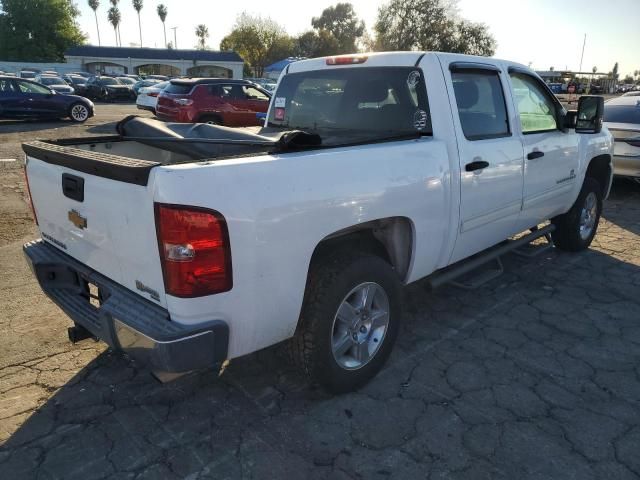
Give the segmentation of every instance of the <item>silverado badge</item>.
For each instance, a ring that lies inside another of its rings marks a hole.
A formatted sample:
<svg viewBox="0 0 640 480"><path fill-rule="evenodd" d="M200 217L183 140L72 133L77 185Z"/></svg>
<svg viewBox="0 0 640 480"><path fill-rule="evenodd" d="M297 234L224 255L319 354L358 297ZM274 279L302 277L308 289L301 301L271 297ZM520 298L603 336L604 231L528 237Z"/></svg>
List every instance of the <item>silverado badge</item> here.
<svg viewBox="0 0 640 480"><path fill-rule="evenodd" d="M87 228L87 219L81 215L78 211L72 209L68 213L68 218L76 227L80 229L84 229Z"/></svg>

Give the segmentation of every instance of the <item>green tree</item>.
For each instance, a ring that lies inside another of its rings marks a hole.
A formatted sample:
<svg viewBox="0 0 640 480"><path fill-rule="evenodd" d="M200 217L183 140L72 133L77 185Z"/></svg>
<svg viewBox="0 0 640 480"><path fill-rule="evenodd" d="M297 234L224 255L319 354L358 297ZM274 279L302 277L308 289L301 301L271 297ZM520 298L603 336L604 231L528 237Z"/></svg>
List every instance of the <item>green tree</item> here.
<svg viewBox="0 0 640 480"><path fill-rule="evenodd" d="M119 0L109 0L112 5L113 8L118 11L117 18L118 18L117 27L116 25L117 33L116 45L122 46L122 44L119 25L120 25L121 21L121 14L118 7ZM112 23L110 19L109 18L110 23Z"/></svg>
<svg viewBox="0 0 640 480"><path fill-rule="evenodd" d="M90 8L94 11L94 13L96 24L99 47L101 44L99 26L97 16L97 10L99 6L99 0L88 0L88 4Z"/></svg>
<svg viewBox="0 0 640 480"><path fill-rule="evenodd" d="M340 52L338 41L331 33L325 30L318 30L320 31L311 30L302 34L295 39L294 51L296 56L309 58L334 55Z"/></svg>
<svg viewBox="0 0 640 480"><path fill-rule="evenodd" d="M86 40L75 20L80 13L70 0L2 0L0 8L0 58L7 61L64 61L64 52L70 47L81 44Z"/></svg>
<svg viewBox="0 0 640 480"><path fill-rule="evenodd" d="M337 40L337 51L331 53L349 53L357 51L357 42L365 34L365 25L363 21L358 19L351 3L337 3L336 5L324 9L320 16L312 19L312 25L318 32L325 31L331 34Z"/></svg>
<svg viewBox="0 0 640 480"><path fill-rule="evenodd" d="M616 62L611 72L612 76L613 79L617 80L619 76L618 70L619 72L619 67L618 62Z"/></svg>
<svg viewBox="0 0 640 480"><path fill-rule="evenodd" d="M209 36L208 28L203 24L201 24L196 27L195 32L196 36L198 37L198 41L197 48L201 50L206 50L206 40Z"/></svg>
<svg viewBox="0 0 640 480"><path fill-rule="evenodd" d="M233 50L240 54L253 70L255 77L261 77L264 73L264 68L271 63L291 55L293 51L293 42L281 26L271 19L258 16L253 16L243 12L237 19L231 32L221 40L220 50Z"/></svg>
<svg viewBox="0 0 640 480"><path fill-rule="evenodd" d="M120 45L119 44L118 39L118 29L121 19L121 15L119 9L116 7L111 7L108 11L108 19L109 23L113 26L116 40L116 46Z"/></svg>
<svg viewBox="0 0 640 480"><path fill-rule="evenodd" d="M143 0L134 0L132 1L133 7L136 11L138 16L139 28L140 47L142 47L142 35L141 30L140 11L142 10L143 6Z"/></svg>
<svg viewBox="0 0 640 480"><path fill-rule="evenodd" d="M380 7L374 29L376 34L375 48L379 50L420 50L443 51L489 56L494 54L496 46L495 40L485 25L471 22L458 18L454 8L455 2L444 0L391 0L388 4Z"/></svg>
<svg viewBox="0 0 640 480"><path fill-rule="evenodd" d="M157 13L163 25L164 37L164 43L165 47L167 45L166 34L166 27L165 22L168 12L167 7L163 4L159 4L157 7Z"/></svg>

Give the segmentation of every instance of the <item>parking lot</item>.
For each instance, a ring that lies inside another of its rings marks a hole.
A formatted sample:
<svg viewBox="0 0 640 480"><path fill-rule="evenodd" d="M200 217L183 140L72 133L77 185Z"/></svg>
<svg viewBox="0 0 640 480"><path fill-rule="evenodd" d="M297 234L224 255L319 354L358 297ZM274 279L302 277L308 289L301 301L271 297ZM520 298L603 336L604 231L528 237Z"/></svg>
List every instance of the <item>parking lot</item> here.
<svg viewBox="0 0 640 480"><path fill-rule="evenodd" d="M354 478L628 479L640 477L640 185L616 179L596 239L588 251L574 255L551 250L529 259L511 254L504 257L505 274L473 292L450 286L431 292L423 281L406 288L404 322L394 352L384 370L360 392L335 397L305 383L274 348L232 362L222 377L206 371L160 385L147 371L121 355L89 340L73 346L65 337L70 320L44 296L22 257L21 244L37 236L25 198L20 142L28 140L114 133L115 121L138 112L132 104L97 105L97 115L82 126L68 122L0 122L0 306L0 476L9 479L119 479Z"/></svg>

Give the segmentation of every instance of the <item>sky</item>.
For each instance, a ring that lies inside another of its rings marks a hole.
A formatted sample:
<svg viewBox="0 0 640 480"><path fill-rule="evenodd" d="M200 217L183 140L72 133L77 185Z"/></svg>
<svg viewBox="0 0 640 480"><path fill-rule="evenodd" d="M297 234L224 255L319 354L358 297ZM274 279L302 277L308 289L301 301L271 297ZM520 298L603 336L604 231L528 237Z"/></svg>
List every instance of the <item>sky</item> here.
<svg viewBox="0 0 640 480"><path fill-rule="evenodd" d="M619 61L619 71L623 76L640 69L640 0L458 0L458 15L468 20L485 23L497 41L496 57L519 62L541 71L553 66L557 70L575 70L579 69L583 39L587 34L581 71L590 71L595 65L599 72L608 72ZM231 29L236 17L244 11L272 18L283 26L289 34L295 35L311 28L311 17L320 15L324 8L336 4L337 0L317 0L311 3L300 0L245 0L237 3L208 0L145 0L141 15L143 47L162 47L164 42L162 25L156 13L156 6L161 2L167 6L167 40L173 41L175 26L178 48L194 48L196 44L195 26L203 22L209 29L208 45L213 49L218 49L220 41ZM119 5L122 16L121 31L122 45L139 44L138 17L129 0L120 0ZM90 43L98 45L94 14L85 0L74 0L81 13L78 20ZM374 25L378 9L386 1L368 0L351 0L356 12L370 30ZM108 0L101 0L98 15L102 45L115 45L114 31L107 20Z"/></svg>

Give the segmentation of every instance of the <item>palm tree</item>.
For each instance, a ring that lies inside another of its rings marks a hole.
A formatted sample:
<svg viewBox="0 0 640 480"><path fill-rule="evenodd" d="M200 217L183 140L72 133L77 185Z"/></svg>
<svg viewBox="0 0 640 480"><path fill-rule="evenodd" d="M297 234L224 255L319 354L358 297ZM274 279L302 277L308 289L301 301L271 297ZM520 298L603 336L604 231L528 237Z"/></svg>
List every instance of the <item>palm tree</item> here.
<svg viewBox="0 0 640 480"><path fill-rule="evenodd" d="M164 36L164 40L165 48L167 44L166 37L166 30L165 21L168 13L167 8L164 4L159 4L157 7L157 13L163 24Z"/></svg>
<svg viewBox="0 0 640 480"><path fill-rule="evenodd" d="M203 24L201 24L196 27L195 32L195 33L198 38L198 44L197 48L203 50L205 50L206 46L206 40L209 36L208 28Z"/></svg>
<svg viewBox="0 0 640 480"><path fill-rule="evenodd" d="M117 7L119 0L110 0L110 2L115 9L118 10L118 18L117 35L119 40L118 43L121 47L122 45L120 31L119 26L121 18L120 12L117 8Z"/></svg>
<svg viewBox="0 0 640 480"><path fill-rule="evenodd" d="M133 3L133 7L136 11L138 15L139 24L140 44L141 49L142 47L142 40L141 27L140 16L140 12L143 7L143 0L133 0L132 3Z"/></svg>
<svg viewBox="0 0 640 480"><path fill-rule="evenodd" d="M101 43L100 37L99 26L97 16L97 9L99 6L99 0L88 0L88 4L90 7L94 12L96 23L97 32L99 45L100 47Z"/></svg>
<svg viewBox="0 0 640 480"><path fill-rule="evenodd" d="M121 15L119 9L116 7L111 7L108 11L108 19L109 23L113 26L116 39L116 45L118 45L118 29L121 19Z"/></svg>

